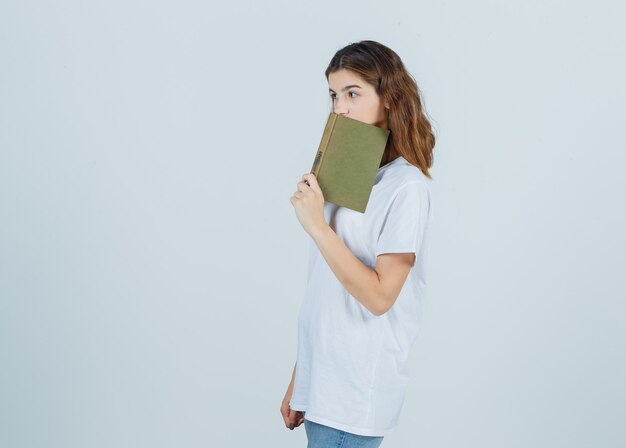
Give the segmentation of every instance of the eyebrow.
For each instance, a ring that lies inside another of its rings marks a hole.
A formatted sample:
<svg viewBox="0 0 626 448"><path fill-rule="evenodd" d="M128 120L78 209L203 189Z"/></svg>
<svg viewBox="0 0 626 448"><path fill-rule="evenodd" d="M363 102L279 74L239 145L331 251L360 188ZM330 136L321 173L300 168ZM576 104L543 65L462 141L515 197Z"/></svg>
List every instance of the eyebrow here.
<svg viewBox="0 0 626 448"><path fill-rule="evenodd" d="M355 84L353 85L348 85L341 89L341 91L346 91L346 90L354 87L359 88L361 88L361 86ZM329 92L331 92L336 93L336 92L329 88Z"/></svg>

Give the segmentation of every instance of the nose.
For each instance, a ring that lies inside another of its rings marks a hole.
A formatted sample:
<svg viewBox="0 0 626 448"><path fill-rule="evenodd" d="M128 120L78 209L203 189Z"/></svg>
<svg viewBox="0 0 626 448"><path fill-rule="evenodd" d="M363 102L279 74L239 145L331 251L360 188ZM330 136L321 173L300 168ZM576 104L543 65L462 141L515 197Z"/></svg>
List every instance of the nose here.
<svg viewBox="0 0 626 448"><path fill-rule="evenodd" d="M339 98L335 98L334 102L333 103L333 112L340 115L344 115L344 116L348 114L348 109L346 103L343 99Z"/></svg>

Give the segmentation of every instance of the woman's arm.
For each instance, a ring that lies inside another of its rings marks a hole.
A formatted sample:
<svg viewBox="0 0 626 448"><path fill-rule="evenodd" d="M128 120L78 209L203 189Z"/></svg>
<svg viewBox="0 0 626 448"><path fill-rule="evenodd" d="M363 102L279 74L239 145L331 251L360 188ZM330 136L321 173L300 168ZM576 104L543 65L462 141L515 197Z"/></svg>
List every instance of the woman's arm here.
<svg viewBox="0 0 626 448"><path fill-rule="evenodd" d="M373 269L361 262L351 251L327 223L319 225L310 232L311 236L331 269L347 291L358 300L371 312L377 316L384 314L393 304L397 298L410 270L415 258L415 253L392 253L382 254L377 257L376 265Z"/></svg>
<svg viewBox="0 0 626 448"><path fill-rule="evenodd" d="M296 372L297 362L295 363L292 375L291 380L286 393L285 396L287 400L288 401L289 401L292 395L294 386Z"/></svg>
<svg viewBox="0 0 626 448"><path fill-rule="evenodd" d="M359 301L373 314L378 316L384 314L393 304L397 298L414 261L415 252L397 253L382 253L377 258L376 265L373 269L362 263L336 234L326 221L324 213L324 198L314 173L305 173L297 185L298 189L290 199L295 209L298 219L307 233L311 236L337 278L348 292Z"/></svg>

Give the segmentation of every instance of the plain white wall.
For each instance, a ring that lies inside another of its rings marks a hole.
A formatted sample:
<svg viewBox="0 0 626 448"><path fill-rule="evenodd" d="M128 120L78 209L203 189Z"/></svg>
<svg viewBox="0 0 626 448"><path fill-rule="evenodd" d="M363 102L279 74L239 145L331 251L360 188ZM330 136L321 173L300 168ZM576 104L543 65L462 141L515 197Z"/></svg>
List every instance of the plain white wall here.
<svg viewBox="0 0 626 448"><path fill-rule="evenodd" d="M395 49L417 81L437 134L434 175L435 218L431 246L429 294L423 328L411 355L412 377L397 431L382 442L385 447L624 447L623 404L626 399L625 208L626 49L625 8L620 2L543 1L351 2L320 1L304 5L285 1L221 3L170 1L45 2L8 0L0 6L0 445L8 447L97 447L306 446L305 426L287 430L278 411L295 363L298 310L304 293L308 241L289 200L301 175L310 169L330 103L323 73L334 52L351 42L373 38Z"/></svg>

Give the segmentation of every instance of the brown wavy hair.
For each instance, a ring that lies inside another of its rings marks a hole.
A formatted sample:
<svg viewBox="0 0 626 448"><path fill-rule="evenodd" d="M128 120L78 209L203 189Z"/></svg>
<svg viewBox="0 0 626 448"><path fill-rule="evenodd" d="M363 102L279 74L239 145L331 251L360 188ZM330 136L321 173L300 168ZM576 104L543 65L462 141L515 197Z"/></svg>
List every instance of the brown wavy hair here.
<svg viewBox="0 0 626 448"><path fill-rule="evenodd" d="M363 40L346 46L335 53L325 72L327 82L330 73L343 69L354 72L374 87L381 100L390 106L386 111L390 135L381 162L381 166L401 155L408 161L419 168L428 178L432 179L429 170L433 163L433 149L435 145L435 136L422 103L421 92L414 78L406 69L401 59L393 50L382 44L371 40Z"/></svg>

